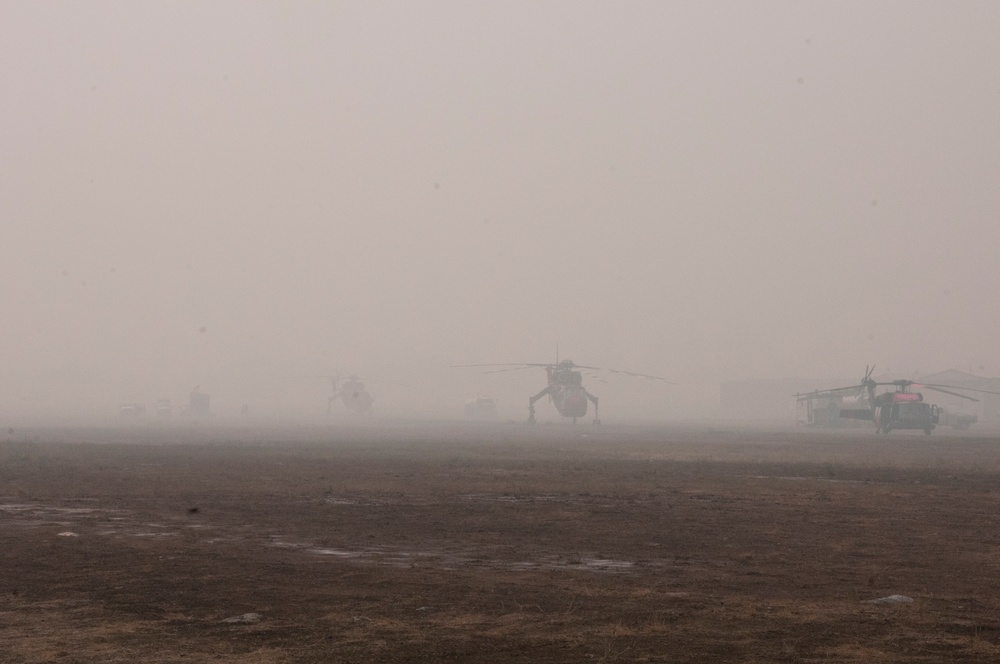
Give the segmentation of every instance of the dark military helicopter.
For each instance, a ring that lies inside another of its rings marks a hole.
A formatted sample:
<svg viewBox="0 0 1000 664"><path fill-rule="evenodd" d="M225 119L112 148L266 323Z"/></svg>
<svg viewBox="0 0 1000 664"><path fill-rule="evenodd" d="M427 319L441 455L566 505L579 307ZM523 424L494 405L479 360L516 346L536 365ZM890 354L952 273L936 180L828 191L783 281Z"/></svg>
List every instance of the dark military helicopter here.
<svg viewBox="0 0 1000 664"><path fill-rule="evenodd" d="M374 397L366 388L364 379L354 374L345 377L335 376L323 376L330 379L333 393L328 400L327 415L331 414L334 403L339 399L347 410L356 413L371 413Z"/></svg>
<svg viewBox="0 0 1000 664"><path fill-rule="evenodd" d="M858 398L855 407L841 409L839 415L843 418L872 421L876 427L876 433L889 434L893 429L910 430L923 430L928 436L938 424L940 415L938 406L926 403L922 393L910 391L914 387L940 392L971 401L979 401L973 397L953 391L958 390L989 394L1000 393L956 386L925 383L908 380L898 380L883 382L875 381L872 377L875 367L867 367L863 380L857 385L794 395L799 402L856 394ZM895 389L876 394L878 387L890 387Z"/></svg>
<svg viewBox="0 0 1000 664"><path fill-rule="evenodd" d="M586 416L588 409L588 402L593 403L595 410L594 424L600 424L599 411L599 398L589 392L583 385L583 374L581 370L594 371L601 371L644 378L670 383L661 377L631 372L576 364L571 360L558 360L554 363L487 364L471 365L456 365L456 367L506 367L485 372L494 373L532 368L544 368L547 375L547 386L539 392L529 398L529 423L535 423L535 403L547 394L561 416L571 418L575 424L577 418Z"/></svg>

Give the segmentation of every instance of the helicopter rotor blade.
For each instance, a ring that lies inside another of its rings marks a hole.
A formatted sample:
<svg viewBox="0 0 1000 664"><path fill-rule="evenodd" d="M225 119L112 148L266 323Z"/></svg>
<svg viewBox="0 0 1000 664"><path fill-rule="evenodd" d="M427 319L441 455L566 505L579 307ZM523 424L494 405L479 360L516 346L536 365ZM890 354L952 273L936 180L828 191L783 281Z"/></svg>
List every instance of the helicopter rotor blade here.
<svg viewBox="0 0 1000 664"><path fill-rule="evenodd" d="M580 370L601 371L661 381L670 384L676 384L661 377L633 372L586 365L578 365L569 360L564 360L556 364L544 363L513 363L483 364L451 365L450 368L472 368L503 367L487 371L483 373L496 373L531 368L542 368L559 369L575 371Z"/></svg>
<svg viewBox="0 0 1000 664"><path fill-rule="evenodd" d="M661 381L670 384L676 384L663 378L656 376L621 370L609 369L602 369L615 374L626 375Z"/></svg>
<svg viewBox="0 0 1000 664"><path fill-rule="evenodd" d="M924 388L945 393L970 400L979 401L976 399L959 393L948 391L951 390L960 390L985 394L1000 395L1000 392L950 385L924 383L906 379L891 381L870 383L875 386L893 386L905 388L914 387L919 389Z"/></svg>
<svg viewBox="0 0 1000 664"><path fill-rule="evenodd" d="M455 365L450 365L450 368L472 368L495 367L514 367L518 368L541 367L556 366L548 363L493 363L489 364L477 364Z"/></svg>
<svg viewBox="0 0 1000 664"><path fill-rule="evenodd" d="M900 387L904 387L904 388L917 385L914 381L903 379L891 381L878 381L880 382L872 381L867 384L876 387L891 386Z"/></svg>
<svg viewBox="0 0 1000 664"><path fill-rule="evenodd" d="M518 366L502 369L498 369L482 372L485 374L499 373L504 372L515 371L524 370L522 369L536 368L533 366Z"/></svg>
<svg viewBox="0 0 1000 664"><path fill-rule="evenodd" d="M800 401L809 400L819 398L824 398L835 393L854 391L866 387L865 383L853 386L843 387L811 392L801 393L797 393L794 395Z"/></svg>
<svg viewBox="0 0 1000 664"><path fill-rule="evenodd" d="M617 374L644 378L661 381L670 384L676 384L661 377L622 370L621 370L590 366L573 364L572 369L581 369L593 371L602 371Z"/></svg>
<svg viewBox="0 0 1000 664"><path fill-rule="evenodd" d="M975 402L979 402L979 399L974 398L970 396L951 391L941 388L928 385L917 385L920 387L940 392L964 399L970 400Z"/></svg>
<svg viewBox="0 0 1000 664"><path fill-rule="evenodd" d="M965 391L987 394L1000 395L1000 392L957 386L951 385L935 384L919 383L920 386L929 388L940 388L955 389Z"/></svg>

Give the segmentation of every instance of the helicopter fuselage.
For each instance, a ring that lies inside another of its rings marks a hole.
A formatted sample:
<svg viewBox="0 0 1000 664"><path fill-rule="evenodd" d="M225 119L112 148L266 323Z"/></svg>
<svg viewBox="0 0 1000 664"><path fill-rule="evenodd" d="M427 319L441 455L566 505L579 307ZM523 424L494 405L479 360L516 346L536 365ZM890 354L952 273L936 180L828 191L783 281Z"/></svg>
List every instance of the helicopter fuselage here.
<svg viewBox="0 0 1000 664"><path fill-rule="evenodd" d="M554 368L548 368L549 395L558 412L564 417L582 417L586 415L588 410L588 400L587 393L582 384L582 374L576 371Z"/></svg>
<svg viewBox="0 0 1000 664"><path fill-rule="evenodd" d="M924 402L922 393L900 392L891 392L876 396L872 400L872 409L873 419L877 429L883 433L889 433L892 429L909 430L922 430L928 434L937 426L939 419L939 412L937 406Z"/></svg>
<svg viewBox="0 0 1000 664"><path fill-rule="evenodd" d="M334 393L330 398L328 404L328 415L334 401L339 399L347 410L357 413L371 413L374 397L366 388L364 382L356 379L346 379L344 380L334 380Z"/></svg>
<svg viewBox="0 0 1000 664"><path fill-rule="evenodd" d="M574 424L577 418L585 416L588 410L588 401L593 402L595 409L595 425L600 423L598 413L599 401L597 397L589 393L583 385L583 378L581 372L575 369L575 365L569 360L557 364L545 366L548 380L547 386L539 392L529 398L529 422L535 422L535 403L547 394L561 416L573 419Z"/></svg>

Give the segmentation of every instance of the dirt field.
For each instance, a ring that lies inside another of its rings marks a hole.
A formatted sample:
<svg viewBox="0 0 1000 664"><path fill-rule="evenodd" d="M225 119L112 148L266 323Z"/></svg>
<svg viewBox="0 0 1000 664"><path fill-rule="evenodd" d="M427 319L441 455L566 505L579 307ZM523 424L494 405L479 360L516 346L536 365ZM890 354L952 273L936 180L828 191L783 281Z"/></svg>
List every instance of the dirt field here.
<svg viewBox="0 0 1000 664"><path fill-rule="evenodd" d="M0 661L7 662L815 662L1000 662L1000 438L765 430L517 425L423 425L398 423L280 430L239 427L5 431L0 440ZM906 595L912 603L868 603L892 595Z"/></svg>

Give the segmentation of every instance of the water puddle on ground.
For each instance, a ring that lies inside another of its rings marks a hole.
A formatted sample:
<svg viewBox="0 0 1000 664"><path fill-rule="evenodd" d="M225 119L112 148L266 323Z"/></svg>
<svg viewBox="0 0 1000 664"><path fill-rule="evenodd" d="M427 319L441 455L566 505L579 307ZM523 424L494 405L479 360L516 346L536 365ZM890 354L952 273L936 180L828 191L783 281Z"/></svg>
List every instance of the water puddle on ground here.
<svg viewBox="0 0 1000 664"><path fill-rule="evenodd" d="M159 523L141 522L127 510L112 508L63 506L31 503L1 503L0 508L0 524L9 526L32 527L58 527L62 529L72 527L77 536L95 535L105 537L129 537L152 538L173 537L179 534L173 526Z"/></svg>
<svg viewBox="0 0 1000 664"><path fill-rule="evenodd" d="M354 558L363 556L366 553L359 551L349 551L337 549L325 548L314 548L307 550L311 553L326 556L334 556L344 558Z"/></svg>
<svg viewBox="0 0 1000 664"><path fill-rule="evenodd" d="M633 573L637 567L661 566L664 562L650 561L636 562L600 556L544 556L526 560L499 559L484 551L467 547L455 549L429 550L398 549L390 547L319 546L314 543L293 541L280 534L270 534L262 545L266 547L362 564L398 567L430 567L443 570L460 569L487 569L523 572L560 570L620 574ZM60 527L52 536L70 537L62 533L72 532L74 537L90 536L154 540L179 537L183 530L191 538L211 528L213 537L196 540L202 544L247 543L246 533L228 531L209 524L170 524L140 520L126 510L89 507L55 506L27 503L0 503L0 525ZM574 499L559 495L511 496L499 494L466 494L464 498L471 501L504 502L561 501Z"/></svg>
<svg viewBox="0 0 1000 664"><path fill-rule="evenodd" d="M525 495L505 494L471 493L458 496L460 499L473 502L491 502L514 503L547 502L571 502L575 501L571 497L552 494Z"/></svg>
<svg viewBox="0 0 1000 664"><path fill-rule="evenodd" d="M96 508L90 507L75 507L47 505L32 503L0 503L0 523L25 527L54 526L65 527L73 525L74 520L119 519L124 517L116 517L111 515L124 513L124 510Z"/></svg>
<svg viewBox="0 0 1000 664"><path fill-rule="evenodd" d="M852 480L820 477L798 476L779 476L753 475L749 479L769 479L789 481L811 481L831 483L859 484L870 483L862 480Z"/></svg>
<svg viewBox="0 0 1000 664"><path fill-rule="evenodd" d="M472 551L465 552L396 550L385 548L353 549L322 547L313 547L282 542L271 542L272 547L299 549L313 555L333 557L342 560L351 560L361 563L399 567L429 566L440 569L465 569L474 568L529 572L533 571L570 570L604 573L630 573L636 569L636 562L609 558L593 557L569 558L554 556L525 561L509 561L478 555Z"/></svg>
<svg viewBox="0 0 1000 664"><path fill-rule="evenodd" d="M625 573L633 571L636 566L635 562L603 558L585 558L568 560L555 558L532 561L509 563L505 565L506 568L515 571L562 570L573 570L610 573Z"/></svg>

